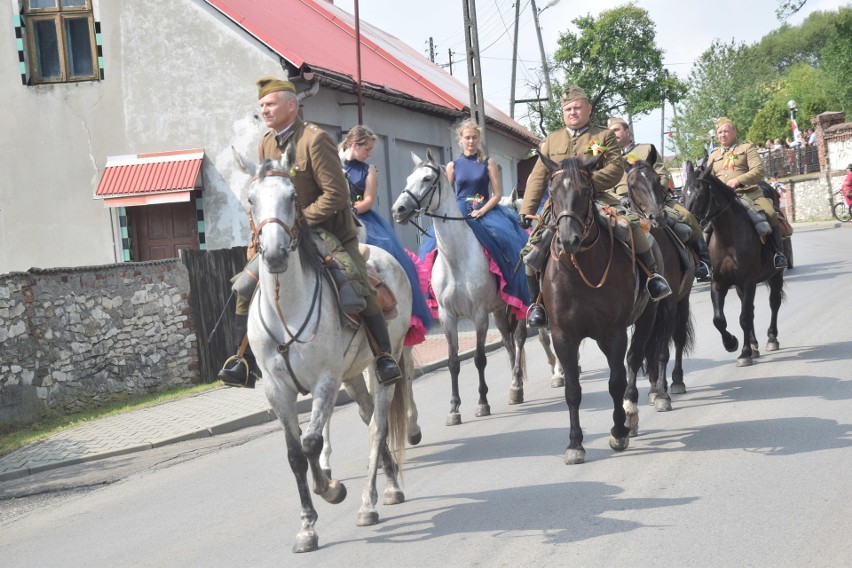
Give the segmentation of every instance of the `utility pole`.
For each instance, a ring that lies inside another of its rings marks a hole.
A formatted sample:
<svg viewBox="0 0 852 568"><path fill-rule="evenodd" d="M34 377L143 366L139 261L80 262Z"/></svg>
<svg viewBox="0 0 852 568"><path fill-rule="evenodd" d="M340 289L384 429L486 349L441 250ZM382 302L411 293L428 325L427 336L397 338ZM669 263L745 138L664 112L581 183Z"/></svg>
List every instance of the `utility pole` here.
<svg viewBox="0 0 852 568"><path fill-rule="evenodd" d="M434 46L433 37L429 37L429 57L430 61L434 63L435 59L435 53Z"/></svg>
<svg viewBox="0 0 852 568"><path fill-rule="evenodd" d="M451 48L449 48L448 51L448 58L449 71L452 76L453 73L453 53Z"/></svg>
<svg viewBox="0 0 852 568"><path fill-rule="evenodd" d="M664 70L664 80L666 81L663 85L662 96L661 121L661 136L660 159L662 163L665 153L665 114L666 94L667 79L668 81L669 74L668 70Z"/></svg>
<svg viewBox="0 0 852 568"><path fill-rule="evenodd" d="M363 96L361 70L361 43L360 28L359 5L358 0L355 0L354 5L355 28L356 40L356 86L357 102L358 124L363 126Z"/></svg>
<svg viewBox="0 0 852 568"><path fill-rule="evenodd" d="M514 119L515 101L516 75L518 43L519 28L520 0L515 0L515 9L514 32L513 49L511 75L509 107L510 113L510 118Z"/></svg>
<svg viewBox="0 0 852 568"><path fill-rule="evenodd" d="M547 60L544 48L539 20L539 12L536 6L535 0L530 0L537 36L540 52L545 83L547 100L552 100L552 89ZM546 8L556 3L552 1Z"/></svg>
<svg viewBox="0 0 852 568"><path fill-rule="evenodd" d="M464 23L468 70L468 77L470 96L470 105L471 117L479 126L481 133L481 142L484 147L486 138L484 100L482 90L482 85L476 16L475 0L463 0Z"/></svg>

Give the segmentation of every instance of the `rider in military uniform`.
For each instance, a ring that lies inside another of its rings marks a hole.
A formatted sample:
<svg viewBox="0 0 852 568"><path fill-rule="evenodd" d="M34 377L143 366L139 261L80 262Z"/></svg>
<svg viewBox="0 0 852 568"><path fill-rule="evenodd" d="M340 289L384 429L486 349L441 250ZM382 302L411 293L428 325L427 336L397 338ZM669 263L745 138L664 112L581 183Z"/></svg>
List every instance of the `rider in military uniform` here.
<svg viewBox="0 0 852 568"><path fill-rule="evenodd" d="M671 175L665 166L656 158L657 154L653 144L635 144L631 139L631 132L629 124L622 118L618 117L609 118L608 126L615 136L621 151L622 156L627 160L633 162L640 160L648 162L650 158L655 159L653 163L649 162L660 177L662 193L667 216L675 221L689 226L691 230L690 237L683 242L694 250L699 259L695 272L696 279L700 282L709 280L711 273L711 260L702 229L693 215L676 200L667 190L671 180ZM628 193L626 172L614 189L615 193L624 201Z"/></svg>
<svg viewBox="0 0 852 568"><path fill-rule="evenodd" d="M617 143L612 132L605 128L589 124L592 108L587 95L580 87L573 86L566 89L561 98L563 118L566 128L549 134L539 147L539 153L547 156L557 163L569 158L586 159L603 152L599 166L591 176L597 203L620 208L619 198L606 191L613 188L623 176L622 158L616 150ZM652 300L657 301L671 294L668 283L657 271L650 240L639 227L638 218L634 217L630 222L638 258L651 273L646 284ZM528 228L540 204L549 180L549 173L544 163L538 160L528 179L519 215L520 224ZM528 327L541 327L547 325L546 312L539 301L540 291L539 277L536 268L526 265L525 269L532 303L527 316ZM549 221L549 208L545 207L538 228L531 235L527 247L521 252L522 256L541 240L541 233Z"/></svg>
<svg viewBox="0 0 852 568"><path fill-rule="evenodd" d="M380 383L387 384L400 378L401 372L391 354L391 345L385 320L374 290L369 284L365 259L358 249L357 226L351 209L348 186L339 158L336 145L329 135L315 125L302 121L299 117L299 104L294 85L289 81L265 77L257 82L261 116L269 129L259 144L259 158L277 160L285 153L296 158L291 160L291 177L305 220L310 227L324 229L336 236L346 253L350 255L360 280L369 292L361 316L375 342L377 376ZM254 387L254 381L250 380L249 363L243 358L233 357L219 373L219 377L224 383L234 386ZM240 343L246 334L250 299L238 295L235 333Z"/></svg>
<svg viewBox="0 0 852 568"><path fill-rule="evenodd" d="M783 252L783 247L778 218L772 201L765 197L757 183L764 178L764 170L755 145L737 140L737 128L730 119L723 117L716 120L716 133L720 144L709 156L705 167L729 187L735 190L738 196L753 204L753 207L764 214L771 228L771 243L775 251L774 266L778 269L787 267L787 260Z"/></svg>

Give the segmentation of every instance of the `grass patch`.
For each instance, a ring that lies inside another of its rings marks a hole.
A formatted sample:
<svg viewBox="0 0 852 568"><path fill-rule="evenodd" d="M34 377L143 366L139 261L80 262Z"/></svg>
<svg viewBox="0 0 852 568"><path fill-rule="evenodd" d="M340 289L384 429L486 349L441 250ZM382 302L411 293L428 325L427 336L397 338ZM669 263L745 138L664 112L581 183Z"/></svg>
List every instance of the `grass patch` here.
<svg viewBox="0 0 852 568"><path fill-rule="evenodd" d="M0 429L0 458L26 445L40 441L58 432L92 421L114 415L159 404L184 397L198 394L221 387L221 383L216 381L209 384L196 385L185 387L177 387L158 393L136 397L129 400L111 403L99 408L69 415L52 417L27 425L5 427Z"/></svg>

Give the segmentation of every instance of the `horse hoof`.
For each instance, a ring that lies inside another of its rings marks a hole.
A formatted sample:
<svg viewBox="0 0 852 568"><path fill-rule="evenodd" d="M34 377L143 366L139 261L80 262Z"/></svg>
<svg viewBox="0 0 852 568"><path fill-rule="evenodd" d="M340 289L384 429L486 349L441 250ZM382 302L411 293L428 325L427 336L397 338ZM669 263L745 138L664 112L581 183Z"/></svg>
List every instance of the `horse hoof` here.
<svg viewBox="0 0 852 568"><path fill-rule="evenodd" d="M298 534L292 552L297 553L311 552L318 549L318 534L312 530L310 531L303 531Z"/></svg>
<svg viewBox="0 0 852 568"><path fill-rule="evenodd" d="M684 383L672 383L669 388L669 392L672 394L684 394L687 392Z"/></svg>
<svg viewBox="0 0 852 568"><path fill-rule="evenodd" d="M461 418L460 413L456 412L451 412L448 416L446 420L446 426L453 426L460 425L462 422Z"/></svg>
<svg viewBox="0 0 852 568"><path fill-rule="evenodd" d="M766 351L771 352L773 352L779 350L780 346L778 341L768 341L766 347Z"/></svg>
<svg viewBox="0 0 852 568"><path fill-rule="evenodd" d="M732 336L730 341L723 341L723 345L727 352L735 352L738 348L738 342L737 338Z"/></svg>
<svg viewBox="0 0 852 568"><path fill-rule="evenodd" d="M419 429L416 433L409 434L408 439L409 444L413 446L417 445L421 442L422 438L422 433Z"/></svg>
<svg viewBox="0 0 852 568"><path fill-rule="evenodd" d="M387 488L384 493L383 505L393 505L400 504L405 502L405 497L403 491L399 489L393 488Z"/></svg>
<svg viewBox="0 0 852 568"><path fill-rule="evenodd" d="M760 353L759 350L753 347L752 350L752 359L755 359L760 357Z"/></svg>
<svg viewBox="0 0 852 568"><path fill-rule="evenodd" d="M357 516L356 525L360 527L368 526L372 526L378 524L379 520L379 514L375 511L371 511L366 513L359 512Z"/></svg>
<svg viewBox="0 0 852 568"><path fill-rule="evenodd" d="M491 415L490 406L491 405L485 404L478 406L475 415L477 417L485 417Z"/></svg>
<svg viewBox="0 0 852 568"><path fill-rule="evenodd" d="M638 435L639 418L638 414L628 415L626 419L625 426L629 431L629 436L634 437Z"/></svg>
<svg viewBox="0 0 852 568"><path fill-rule="evenodd" d="M629 444L629 436L622 438L617 438L611 435L609 442L610 448L618 452L624 451L628 448Z"/></svg>
<svg viewBox="0 0 852 568"><path fill-rule="evenodd" d="M754 363L753 362L751 357L741 357L737 359L736 364L737 367L743 367L750 366Z"/></svg>
<svg viewBox="0 0 852 568"><path fill-rule="evenodd" d="M654 405L657 412L664 412L671 411L672 409L671 401L668 399L658 397L655 401Z"/></svg>
<svg viewBox="0 0 852 568"><path fill-rule="evenodd" d="M322 495L322 498L331 504L339 504L347 497L347 491L344 484L336 480L330 481L328 490Z"/></svg>
<svg viewBox="0 0 852 568"><path fill-rule="evenodd" d="M520 404L524 402L524 392L522 388L517 388L514 387L510 388L508 405L515 405Z"/></svg>
<svg viewBox="0 0 852 568"><path fill-rule="evenodd" d="M585 459L585 451L581 448L579 449L567 449L564 456L564 461L566 465L573 465L580 464L584 463Z"/></svg>
<svg viewBox="0 0 852 568"><path fill-rule="evenodd" d="M332 477L331 470L330 468L322 468L322 471L325 476L329 479Z"/></svg>
<svg viewBox="0 0 852 568"><path fill-rule="evenodd" d="M553 376L550 384L551 388L563 388L565 384L564 376Z"/></svg>
<svg viewBox="0 0 852 568"><path fill-rule="evenodd" d="M657 396L655 392L653 392L649 391L648 396L648 403L651 407L652 406L656 403L655 402Z"/></svg>

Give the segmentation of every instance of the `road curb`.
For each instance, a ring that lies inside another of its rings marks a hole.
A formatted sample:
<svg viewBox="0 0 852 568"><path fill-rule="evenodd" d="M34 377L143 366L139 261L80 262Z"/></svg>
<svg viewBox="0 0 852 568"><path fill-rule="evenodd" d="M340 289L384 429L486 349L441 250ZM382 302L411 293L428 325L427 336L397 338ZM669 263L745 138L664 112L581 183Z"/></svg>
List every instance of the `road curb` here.
<svg viewBox="0 0 852 568"><path fill-rule="evenodd" d="M119 449L102 452L29 467L21 468L0 473L0 482L8 481L50 470L114 457L162 447L181 442L234 432L244 428L260 425L278 419L273 410L269 409L203 428ZM414 380L448 365L448 357L431 363L415 366ZM301 415L311 413L312 400L309 396L297 400L297 412ZM354 402L345 390L341 388L335 406L339 407ZM502 347L502 342L498 340L485 344L485 353L494 351ZM459 353L459 360L463 361L472 358L476 351L475 347Z"/></svg>

